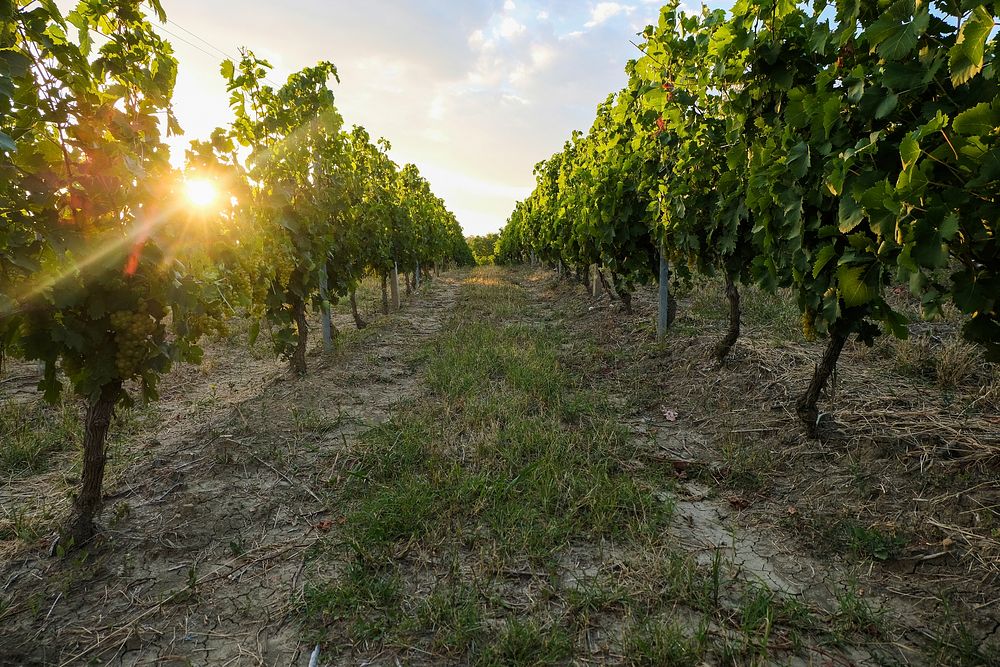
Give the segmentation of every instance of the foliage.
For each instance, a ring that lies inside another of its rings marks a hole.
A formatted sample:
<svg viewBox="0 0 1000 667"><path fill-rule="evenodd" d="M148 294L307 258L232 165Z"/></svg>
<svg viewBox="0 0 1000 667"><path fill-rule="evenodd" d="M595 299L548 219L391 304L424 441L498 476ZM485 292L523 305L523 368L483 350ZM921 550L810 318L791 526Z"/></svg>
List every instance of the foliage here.
<svg viewBox="0 0 1000 667"><path fill-rule="evenodd" d="M0 364L8 354L43 363L45 397L54 402L67 386L86 399L83 480L70 537L88 540L100 505L107 433L116 406L137 390L146 399L155 398L158 378L176 361L200 361L199 340L239 307L269 319L278 352L291 358L297 371L304 372L308 306L319 306L324 293L346 295L368 271L386 271L395 261L406 267L445 261L472 262L458 223L412 164L400 170L388 157L388 142L373 144L362 128L346 131L327 83L337 69L325 61L295 73L278 89L267 84L268 63L245 51L240 61L221 64L234 116L230 126L191 144L184 176L172 168L163 135L180 133L171 105L177 67L170 45L157 34L146 13L167 20L159 1L84 0L65 15L54 2L0 2ZM224 194L218 207L196 211L182 202L185 179L209 180Z"/></svg>
<svg viewBox="0 0 1000 667"><path fill-rule="evenodd" d="M766 288L792 287L807 336L831 335L831 345L811 388L817 395L845 340L853 334L868 344L883 331L905 339L909 321L886 302L885 288L896 281L907 284L923 305L923 317L935 318L949 301L967 316L964 336L984 346L989 357L1000 358L1000 242L998 235L1000 180L1000 119L994 29L1000 4L947 0L838 1L834 12L820 1L811 6L778 0L739 0L728 14L722 10L685 14L676 0L664 6L658 24L643 31L642 57L628 64L629 86L600 105L589 134L574 133L564 150L536 167L536 190L515 208L497 244L500 261L520 261L529 252L577 265L601 263L628 282L651 280L653 250L659 243L683 271L715 272Z"/></svg>
<svg viewBox="0 0 1000 667"><path fill-rule="evenodd" d="M496 248L499 237L499 233L492 233L482 236L474 236L466 239L477 265L490 265L495 264L497 248Z"/></svg>
<svg viewBox="0 0 1000 667"><path fill-rule="evenodd" d="M183 259L194 250L186 241L183 217L173 205L175 181L160 131L178 131L169 105L177 67L169 45L157 35L143 13L143 5L162 15L158 3L105 3L88 0L64 17L51 2L18 7L2 4L4 43L0 72L0 244L0 332L22 357L45 363L45 396L54 401L66 382L80 395L93 399L105 388L132 379L140 380L144 396L154 397L157 378L176 360L198 360L194 330L184 328L187 314L203 297L209 285L187 271ZM101 31L109 40L95 52L89 32ZM173 335L167 336L168 321L173 324Z"/></svg>

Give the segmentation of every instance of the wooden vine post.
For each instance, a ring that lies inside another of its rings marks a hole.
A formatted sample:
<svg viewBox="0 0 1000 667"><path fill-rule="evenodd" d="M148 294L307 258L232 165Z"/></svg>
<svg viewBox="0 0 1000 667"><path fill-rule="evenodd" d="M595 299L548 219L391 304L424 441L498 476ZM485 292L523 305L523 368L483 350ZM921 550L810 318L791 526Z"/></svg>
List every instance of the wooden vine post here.
<svg viewBox="0 0 1000 667"><path fill-rule="evenodd" d="M659 304L657 328L657 341L662 342L665 337L669 321L669 265L666 257L665 248L661 247L660 253L659 270Z"/></svg>
<svg viewBox="0 0 1000 667"><path fill-rule="evenodd" d="M320 283L319 287L321 304L322 326L322 333L324 348L328 352L333 349L331 303L329 298L328 279L328 270L325 262L320 269Z"/></svg>
<svg viewBox="0 0 1000 667"><path fill-rule="evenodd" d="M391 273L390 286L392 305L393 309L398 310L400 306L399 275L398 262L394 262L393 268Z"/></svg>

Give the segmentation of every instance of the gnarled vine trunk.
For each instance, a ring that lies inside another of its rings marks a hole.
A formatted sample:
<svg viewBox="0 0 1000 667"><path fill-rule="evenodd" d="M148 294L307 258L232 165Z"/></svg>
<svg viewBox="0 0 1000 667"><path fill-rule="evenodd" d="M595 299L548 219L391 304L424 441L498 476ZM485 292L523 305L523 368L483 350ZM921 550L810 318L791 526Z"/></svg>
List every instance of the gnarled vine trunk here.
<svg viewBox="0 0 1000 667"><path fill-rule="evenodd" d="M720 363L724 361L739 338L741 329L741 303L739 290L732 276L727 273L725 293L729 304L729 325L726 335L716 345L714 349L714 356Z"/></svg>
<svg viewBox="0 0 1000 667"><path fill-rule="evenodd" d="M295 349L290 359L290 366L292 371L296 374L301 376L306 374L306 354L309 328L306 316L306 307L303 299L296 296L292 305L293 309L293 314L297 330L297 341Z"/></svg>
<svg viewBox="0 0 1000 667"><path fill-rule="evenodd" d="M619 291L619 295L622 302L624 311L626 315L633 315L632 302L632 293L623 288Z"/></svg>
<svg viewBox="0 0 1000 667"><path fill-rule="evenodd" d="M807 391L797 400L796 410L799 417L806 429L809 437L817 437L819 413L817 407L819 397L831 375L835 370L837 361L844 347L848 337L842 334L832 333L827 346L819 365L816 368Z"/></svg>
<svg viewBox="0 0 1000 667"><path fill-rule="evenodd" d="M122 394L122 383L118 379L103 386L97 396L89 400L84 421L83 466L80 491L73 503L73 512L69 522L62 533L61 539L66 547L78 547L89 541L95 535L96 529L94 521L102 508L103 500L102 488L107 457L106 445L108 433L114 413L114 408Z"/></svg>
<svg viewBox="0 0 1000 667"><path fill-rule="evenodd" d="M356 294L356 290L350 290L350 302L352 313L357 329L364 329L367 325L367 324L360 315L357 303ZM387 308L387 299L385 290L383 284L383 308Z"/></svg>

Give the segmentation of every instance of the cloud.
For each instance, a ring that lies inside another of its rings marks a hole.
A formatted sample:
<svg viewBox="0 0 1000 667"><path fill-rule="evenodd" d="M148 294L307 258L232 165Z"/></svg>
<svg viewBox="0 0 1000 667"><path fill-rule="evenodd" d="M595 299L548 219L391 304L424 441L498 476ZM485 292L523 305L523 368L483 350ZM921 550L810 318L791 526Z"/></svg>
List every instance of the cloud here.
<svg viewBox="0 0 1000 667"><path fill-rule="evenodd" d="M533 165L560 149L573 129L589 129L597 103L625 84L624 62L637 54L630 44L633 21L655 22L659 5L631 0L593 4L567 0L470 0L466 2L394 0L357 4L309 2L292 14L265 0L219 0L209 3L192 0L170 0L170 18L220 48L233 52L243 44L263 53L281 54L281 71L270 78L280 82L284 75L322 59L336 62L343 83L333 86L338 106L348 124L363 124L373 137L386 136L391 142L396 163L415 162L470 234L497 230L505 221L515 202L533 189ZM176 108L188 139L208 136L212 128L230 120L225 89L218 73L218 60L183 43L173 42L180 62Z"/></svg>
<svg viewBox="0 0 1000 667"><path fill-rule="evenodd" d="M503 37L507 39L511 39L520 35L526 31L526 26L512 17L506 17L501 20L498 32Z"/></svg>
<svg viewBox="0 0 1000 667"><path fill-rule="evenodd" d="M629 15L633 13L636 8L630 5L625 5L615 2L600 2L592 8L590 20L584 26L588 28L593 28L600 25L617 16L622 15Z"/></svg>

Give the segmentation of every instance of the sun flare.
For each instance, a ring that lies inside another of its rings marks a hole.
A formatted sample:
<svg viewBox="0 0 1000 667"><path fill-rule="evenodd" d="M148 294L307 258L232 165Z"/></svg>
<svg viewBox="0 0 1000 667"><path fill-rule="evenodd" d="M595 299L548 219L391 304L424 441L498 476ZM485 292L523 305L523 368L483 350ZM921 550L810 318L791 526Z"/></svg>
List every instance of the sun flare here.
<svg viewBox="0 0 1000 667"><path fill-rule="evenodd" d="M205 179L198 178L194 178L185 181L185 195L189 202L194 206L200 208L205 208L210 206L215 203L218 198L219 194L214 184Z"/></svg>

